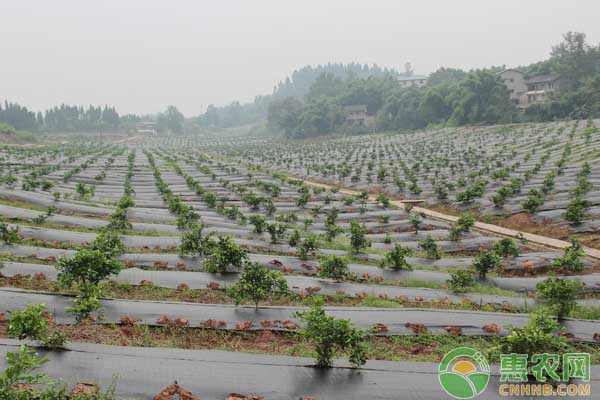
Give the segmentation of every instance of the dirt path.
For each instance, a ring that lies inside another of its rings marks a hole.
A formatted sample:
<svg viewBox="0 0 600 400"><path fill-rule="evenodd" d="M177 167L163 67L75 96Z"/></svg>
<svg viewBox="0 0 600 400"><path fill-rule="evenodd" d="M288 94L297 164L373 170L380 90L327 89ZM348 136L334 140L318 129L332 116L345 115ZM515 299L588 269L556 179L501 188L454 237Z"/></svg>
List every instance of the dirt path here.
<svg viewBox="0 0 600 400"><path fill-rule="evenodd" d="M564 249L571 246L570 242L530 233L520 231L481 222L476 222L475 228L483 232L487 232L506 237L517 238L524 238L535 244L557 249ZM411 209L416 212L421 213L431 218L451 222L456 222L458 217L445 214L425 208L415 206ZM600 261L600 250L584 246L583 248L587 256ZM293 178L301 180L306 184L310 186L330 189L334 186L306 180L299 178ZM360 193L359 192L340 187L339 192L345 194L354 196ZM390 204L401 209L405 208L404 202L397 200L390 200ZM373 201L376 201L375 195L368 198Z"/></svg>
<svg viewBox="0 0 600 400"><path fill-rule="evenodd" d="M133 143L140 143L144 141L144 136L134 136L132 137L131 137L115 141L113 141L113 144L123 144L132 142Z"/></svg>

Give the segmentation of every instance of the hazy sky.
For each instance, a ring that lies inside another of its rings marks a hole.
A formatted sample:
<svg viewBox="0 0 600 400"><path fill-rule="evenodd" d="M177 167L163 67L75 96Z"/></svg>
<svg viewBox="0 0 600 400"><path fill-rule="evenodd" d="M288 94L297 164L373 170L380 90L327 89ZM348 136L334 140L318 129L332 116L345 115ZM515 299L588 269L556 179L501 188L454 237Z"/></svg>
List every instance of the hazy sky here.
<svg viewBox="0 0 600 400"><path fill-rule="evenodd" d="M274 84L300 66L331 62L360 62L402 69L405 62L410 61L417 73L428 73L442 66L470 68L498 65L516 66L544 59L566 30L585 31L591 43L600 42L600 0L417 0L413 1L391 0L189 0L94 0L0 0L0 99L20 102L35 110L58 104L113 104L122 113L147 113L160 111L172 103L189 116L199 114L210 103L221 105L233 100L250 101L256 94L271 93Z"/></svg>

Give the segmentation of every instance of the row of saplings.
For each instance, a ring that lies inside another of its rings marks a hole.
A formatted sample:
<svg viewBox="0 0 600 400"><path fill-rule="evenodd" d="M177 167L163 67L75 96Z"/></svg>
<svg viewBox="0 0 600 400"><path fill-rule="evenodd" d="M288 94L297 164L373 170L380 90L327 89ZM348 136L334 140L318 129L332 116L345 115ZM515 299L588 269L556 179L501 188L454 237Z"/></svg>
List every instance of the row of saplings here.
<svg viewBox="0 0 600 400"><path fill-rule="evenodd" d="M85 384L68 393L65 387L46 379L46 374L34 372L49 360L40 356L33 350L22 344L18 351L7 353L6 361L7 367L0 375L0 398L9 400L34 399L46 400L55 399L81 399L110 400L115 399L115 385L111 385L105 392L101 393L95 385ZM357 328L348 320L335 318L326 314L319 300L315 300L311 308L299 314L304 324L299 334L313 344L317 359L317 365L323 367L333 366L333 358L342 354L347 356L354 368L365 364L368 357L369 346L368 337L370 332ZM562 352L569 348L567 337L556 334L562 330L557 320L541 308L532 314L531 319L525 327L511 327L512 332L509 336L498 338L497 345L488 350L491 359L497 359L498 355L507 353L532 354L544 352ZM30 305L23 310L13 312L8 322L8 334L17 339L42 341L45 346L63 346L64 340L57 342L55 338L61 335L50 326L46 305ZM29 387L34 383L38 389L33 393ZM430 336L426 329L416 334ZM551 381L553 376L547 376Z"/></svg>
<svg viewBox="0 0 600 400"><path fill-rule="evenodd" d="M99 310L102 291L100 283L111 275L117 273L122 266L113 257L124 252L124 245L113 231L103 231L89 247L80 249L74 256L59 260L57 264L59 283L69 287L77 286L79 295L73 300L74 305L69 311L75 314L78 320L89 317L91 312ZM222 270L229 265L243 265L244 269L237 284L229 288L229 292L238 304L244 300L250 299L256 304L275 293L289 294L287 283L280 272L269 270L257 264L249 263L245 251L226 238L219 238L217 242L210 237L201 235L201 230L197 230L201 236L190 242L201 247L207 255L209 270ZM304 322L300 334L314 344L319 366L328 366L338 350L348 353L353 365L359 366L365 363L367 351L367 336L369 332L355 328L349 320L340 320L325 314L321 301L315 300L311 310L297 314ZM9 322L9 336L21 339L41 340L48 347L62 346L66 338L58 331L49 329L45 305L31 305L25 310L12 313ZM574 281L552 277L538 285L539 295L547 301L549 309L560 317L567 315L575 305L575 299L580 285ZM21 382L27 382L36 377L28 374L29 370L37 368L43 360L36 359L37 355L25 349L8 358L9 363L25 362L25 365L7 369L1 379L0 390L6 390ZM514 330L513 334L504 340L503 346L521 348L527 341L521 336L529 330L534 330L553 343L560 340L553 335L556 326L547 316L533 318L532 323L525 328ZM561 267L581 263L581 248L575 241L572 247L566 249L564 257L555 261ZM344 268L339 265L339 258L330 257L322 260L321 270ZM539 318L544 318L545 323L539 324Z"/></svg>

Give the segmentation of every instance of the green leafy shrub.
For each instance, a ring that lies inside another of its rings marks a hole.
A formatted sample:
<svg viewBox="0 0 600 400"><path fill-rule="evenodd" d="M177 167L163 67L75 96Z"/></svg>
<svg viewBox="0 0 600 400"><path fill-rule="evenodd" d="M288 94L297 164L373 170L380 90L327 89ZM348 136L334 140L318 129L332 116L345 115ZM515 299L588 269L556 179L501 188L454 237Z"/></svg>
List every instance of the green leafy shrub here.
<svg viewBox="0 0 600 400"><path fill-rule="evenodd" d="M58 271L58 280L61 285L69 287L75 284L79 287L79 292L73 302L75 306L66 310L76 315L77 319L79 320L89 317L91 312L96 311L100 311L101 305L100 300L101 292L98 286L100 282L106 279L112 274L116 274L122 269L122 264L116 260L110 258L110 255L105 253L101 250L95 249L80 249L72 257L64 257L58 260L56 267Z"/></svg>
<svg viewBox="0 0 600 400"><path fill-rule="evenodd" d="M286 224L274 223L270 223L268 224L267 224L266 228L271 238L271 243L276 244L283 238L287 229L287 225Z"/></svg>
<svg viewBox="0 0 600 400"><path fill-rule="evenodd" d="M8 322L8 333L9 337L21 340L30 339L28 340L44 341L48 335L48 321L45 315L47 308L45 304L28 304L25 309L12 312Z"/></svg>
<svg viewBox="0 0 600 400"><path fill-rule="evenodd" d="M110 217L110 223L106 226L110 229L119 230L125 230L133 228L131 224L127 218L127 209L122 207L117 207L113 212Z"/></svg>
<svg viewBox="0 0 600 400"><path fill-rule="evenodd" d="M299 257L304 260L308 258L309 254L313 253L318 247L318 240L317 235L309 234L299 242L298 247Z"/></svg>
<svg viewBox="0 0 600 400"><path fill-rule="evenodd" d="M337 280L343 280L349 276L348 264L346 259L342 257L334 255L330 255L328 256L320 257L319 262L319 277L329 278Z"/></svg>
<svg viewBox="0 0 600 400"><path fill-rule="evenodd" d="M20 238L18 234L19 228L18 226L11 228L5 223L0 222L0 241L2 241L6 244L10 245L16 243L20 241Z"/></svg>
<svg viewBox="0 0 600 400"><path fill-rule="evenodd" d="M29 384L27 385L42 383L46 376L45 373L32 374L32 371L40 368L48 361L47 358L40 358L38 354L34 351L29 349L24 345L20 345L18 352L8 352L6 356L6 367L4 371L0 372L0 398L13 400L16 396L10 393L12 388L20 384Z"/></svg>
<svg viewBox="0 0 600 400"><path fill-rule="evenodd" d="M350 245L353 252L358 253L367 248L371 246L371 241L366 238L367 229L365 225L361 224L356 221L350 221Z"/></svg>
<svg viewBox="0 0 600 400"><path fill-rule="evenodd" d="M366 332L362 330L355 328L349 320L343 319L338 319L324 313L322 300L315 298L311 309L297 314L303 322L304 326L301 328L300 333L303 337L314 345L317 356L317 366L327 367L331 366L333 357L340 351L349 352L349 361L356 367L365 364L367 351Z"/></svg>
<svg viewBox="0 0 600 400"><path fill-rule="evenodd" d="M228 289L229 294L234 298L236 304L240 304L242 301L247 299L253 301L256 307L258 307L259 302L275 294L286 295L290 293L287 283L282 273L278 271L272 271L256 263L248 263L245 267L237 283L232 286Z"/></svg>
<svg viewBox="0 0 600 400"><path fill-rule="evenodd" d="M474 266L479 275L480 279L485 279L488 273L489 272L495 269L503 267L503 262L501 257L493 250L486 250L482 249L479 254L475 259Z"/></svg>
<svg viewBox="0 0 600 400"><path fill-rule="evenodd" d="M105 254L108 257L113 257L121 255L125 252L126 248L123 242L117 233L113 231L109 230L103 230L99 232L96 238L92 243L89 248L92 250L98 250Z"/></svg>
<svg viewBox="0 0 600 400"><path fill-rule="evenodd" d="M567 220L576 225L578 225L582 223L586 215L586 209L591 205L588 201L583 199L579 196L577 196L572 200L570 201L565 212L564 217Z"/></svg>
<svg viewBox="0 0 600 400"><path fill-rule="evenodd" d="M515 353L521 354L563 353L567 347L567 338L555 334L560 326L554 317L547 315L543 309L531 314L530 320L524 328L513 327L510 335L499 338L499 342L497 346L490 351L494 355ZM533 365L530 359L529 366Z"/></svg>
<svg viewBox="0 0 600 400"><path fill-rule="evenodd" d="M465 233L470 231L470 229L474 226L476 221L475 218L469 215L462 215L457 221L449 230L449 239L453 241L459 240L461 236Z"/></svg>
<svg viewBox="0 0 600 400"><path fill-rule="evenodd" d="M228 236L220 236L214 244L210 246L210 252L204 262L205 266L207 272L226 272L228 267L232 267L236 269L241 269L248 260L247 251L238 245Z"/></svg>
<svg viewBox="0 0 600 400"><path fill-rule="evenodd" d="M508 238L504 238L499 241L494 243L493 250L502 257L508 257L510 256L515 257L519 255L521 251L517 244L512 239Z"/></svg>
<svg viewBox="0 0 600 400"><path fill-rule="evenodd" d="M544 192L538 189L531 189L528 193L528 197L522 204L523 208L531 213L535 213L544 202L545 201Z"/></svg>
<svg viewBox="0 0 600 400"><path fill-rule="evenodd" d="M552 264L553 268L566 271L573 272L579 272L583 271L584 267L583 256L584 258L585 253L579 241L574 238L571 242L571 246L565 248L563 256L553 260Z"/></svg>
<svg viewBox="0 0 600 400"><path fill-rule="evenodd" d="M295 247L299 244L301 240L301 236L299 231L296 228L288 238L288 242L289 246Z"/></svg>
<svg viewBox="0 0 600 400"><path fill-rule="evenodd" d="M410 222L413 227L415 230L415 234L418 234L419 230L420 227L423 221L423 218L418 214L410 214Z"/></svg>
<svg viewBox="0 0 600 400"><path fill-rule="evenodd" d="M565 279L551 275L550 277L536 285L537 292L537 296L545 302L549 306L550 310L554 311L559 318L567 317L575 307L577 303L576 301L578 292L582 289L582 285L579 281Z"/></svg>
<svg viewBox="0 0 600 400"><path fill-rule="evenodd" d="M456 293L461 293L466 292L470 288L476 285L476 282L473 276L472 272L464 270L459 270L450 274L450 278L446 281L449 289Z"/></svg>
<svg viewBox="0 0 600 400"><path fill-rule="evenodd" d="M254 227L253 231L260 234L261 233L265 230L267 224L266 220L263 216L255 214L249 217L249 221Z"/></svg>
<svg viewBox="0 0 600 400"><path fill-rule="evenodd" d="M428 236L427 238L423 240L418 242L420 248L426 252L428 258L433 259L441 259L441 251L438 245L432 237Z"/></svg>
<svg viewBox="0 0 600 400"><path fill-rule="evenodd" d="M190 231L183 234L181 239L181 243L179 249L179 253L182 255L198 255L200 256L209 254L214 243L211 239L212 233L206 235L202 234L205 227L203 224L197 224L192 227Z"/></svg>
<svg viewBox="0 0 600 400"><path fill-rule="evenodd" d="M392 250L385 254L385 259L379 265L383 267L387 266L394 269L413 270L412 266L406 261L406 257L413 254L413 250L407 247L403 247L397 243Z"/></svg>

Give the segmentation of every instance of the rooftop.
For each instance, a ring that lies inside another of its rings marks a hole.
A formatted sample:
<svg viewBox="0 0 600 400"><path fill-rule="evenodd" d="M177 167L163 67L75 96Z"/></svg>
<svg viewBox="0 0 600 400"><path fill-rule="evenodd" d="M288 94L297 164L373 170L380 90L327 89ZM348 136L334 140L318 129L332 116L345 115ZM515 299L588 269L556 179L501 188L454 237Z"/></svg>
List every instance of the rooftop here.
<svg viewBox="0 0 600 400"><path fill-rule="evenodd" d="M410 81L421 80L425 80L429 77L422 75L414 75L410 76L399 76L398 75L397 80L402 81Z"/></svg>
<svg viewBox="0 0 600 400"><path fill-rule="evenodd" d="M539 75L533 76L527 79L526 82L530 84L538 83L551 82L558 80L561 76L557 74L545 74L543 75Z"/></svg>

